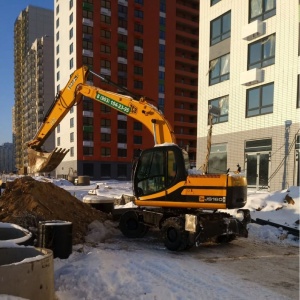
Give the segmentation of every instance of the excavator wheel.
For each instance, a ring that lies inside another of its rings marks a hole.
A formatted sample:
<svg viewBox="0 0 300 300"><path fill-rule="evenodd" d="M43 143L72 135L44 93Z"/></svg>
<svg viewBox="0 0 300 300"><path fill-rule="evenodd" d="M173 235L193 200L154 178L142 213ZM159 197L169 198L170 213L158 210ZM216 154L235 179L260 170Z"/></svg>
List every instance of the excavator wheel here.
<svg viewBox="0 0 300 300"><path fill-rule="evenodd" d="M163 222L161 231L164 244L168 250L175 251L179 251L184 250L190 248L189 246L188 239L188 233L185 229L185 223L183 219L182 218L174 217L170 217Z"/></svg>
<svg viewBox="0 0 300 300"><path fill-rule="evenodd" d="M121 216L119 224L119 227L124 236L128 237L129 238L140 238L144 236L148 231L149 227L144 224L139 218L138 214L134 211L127 211Z"/></svg>

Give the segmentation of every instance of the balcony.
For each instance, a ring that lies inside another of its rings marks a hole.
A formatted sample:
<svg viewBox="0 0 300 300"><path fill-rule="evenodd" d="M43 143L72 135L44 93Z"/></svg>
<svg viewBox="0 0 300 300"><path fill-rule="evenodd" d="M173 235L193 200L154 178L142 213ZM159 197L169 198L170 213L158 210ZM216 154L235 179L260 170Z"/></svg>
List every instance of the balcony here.
<svg viewBox="0 0 300 300"><path fill-rule="evenodd" d="M83 56L93 57L93 51L85 49L83 49L82 52Z"/></svg>
<svg viewBox="0 0 300 300"><path fill-rule="evenodd" d="M245 25L242 29L242 39L247 40L251 40L259 36L264 34L264 22L260 21L261 20L257 20Z"/></svg>
<svg viewBox="0 0 300 300"><path fill-rule="evenodd" d="M101 8L101 14L108 16L111 16L111 11L109 9L102 7Z"/></svg>
<svg viewBox="0 0 300 300"><path fill-rule="evenodd" d="M83 141L83 146L86 147L94 147L94 142L92 141Z"/></svg>
<svg viewBox="0 0 300 300"><path fill-rule="evenodd" d="M128 64L127 63L127 59L123 57L118 57L118 63Z"/></svg>
<svg viewBox="0 0 300 300"><path fill-rule="evenodd" d="M83 111L83 117L93 117L93 112L91 111Z"/></svg>
<svg viewBox="0 0 300 300"><path fill-rule="evenodd" d="M241 72L240 80L240 84L242 85L249 86L263 81L263 70L262 70L258 68L255 68L242 73Z"/></svg>
<svg viewBox="0 0 300 300"><path fill-rule="evenodd" d="M93 20L87 18L83 18L82 20L82 24L85 25L92 27L93 27Z"/></svg>
<svg viewBox="0 0 300 300"><path fill-rule="evenodd" d="M110 76L111 74L111 70L106 68L101 68L100 71L101 75L105 75Z"/></svg>
<svg viewBox="0 0 300 300"><path fill-rule="evenodd" d="M118 27L118 32L119 34L128 35L128 31L124 28L120 27Z"/></svg>
<svg viewBox="0 0 300 300"><path fill-rule="evenodd" d="M104 133L111 134L111 128L107 127L101 127L100 130L101 133Z"/></svg>

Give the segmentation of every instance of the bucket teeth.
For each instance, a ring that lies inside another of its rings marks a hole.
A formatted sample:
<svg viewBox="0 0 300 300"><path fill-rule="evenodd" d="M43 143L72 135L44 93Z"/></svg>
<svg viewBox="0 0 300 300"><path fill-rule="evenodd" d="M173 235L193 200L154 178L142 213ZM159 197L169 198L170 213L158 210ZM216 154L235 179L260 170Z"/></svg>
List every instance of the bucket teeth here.
<svg viewBox="0 0 300 300"><path fill-rule="evenodd" d="M31 174L36 173L48 173L54 170L61 162L69 151L69 149L57 148L55 148L52 152L48 152L38 151L32 149L28 149L28 157L30 172Z"/></svg>

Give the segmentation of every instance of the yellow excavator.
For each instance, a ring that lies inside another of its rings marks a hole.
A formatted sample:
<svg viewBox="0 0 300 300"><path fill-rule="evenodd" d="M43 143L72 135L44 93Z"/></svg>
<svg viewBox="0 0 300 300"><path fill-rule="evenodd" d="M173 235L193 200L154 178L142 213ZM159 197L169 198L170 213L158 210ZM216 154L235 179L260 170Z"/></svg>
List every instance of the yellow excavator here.
<svg viewBox="0 0 300 300"><path fill-rule="evenodd" d="M60 91L56 99L35 136L28 144L29 168L31 172L49 172L55 169L65 156L68 150L62 149L56 149L51 153L43 152L41 147L46 139L73 106L85 96L102 103L127 115L141 122L154 136L154 147L142 151L133 167L132 184L137 208L125 211L121 216L119 226L125 237L136 238L144 236L150 227L160 228L166 248L173 251L178 251L187 249L209 241L220 242L230 242L239 236L248 237L247 225L251 219L249 210L243 208L247 200L247 182L245 176L240 173L212 174L200 173L194 175L190 167L188 153L177 145L174 133L169 123L158 109L143 98L136 100L129 96L112 92L87 84L87 77L89 72L98 77L105 79L83 66L73 73L64 89ZM228 213L226 209L237 209L235 217Z"/></svg>

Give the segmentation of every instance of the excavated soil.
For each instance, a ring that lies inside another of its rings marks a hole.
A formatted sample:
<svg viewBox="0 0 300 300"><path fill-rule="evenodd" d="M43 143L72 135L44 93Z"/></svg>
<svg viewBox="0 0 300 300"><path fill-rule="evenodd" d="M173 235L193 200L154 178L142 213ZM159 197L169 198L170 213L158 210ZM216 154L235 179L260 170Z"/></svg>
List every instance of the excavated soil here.
<svg viewBox="0 0 300 300"><path fill-rule="evenodd" d="M20 178L11 182L7 182L6 187L0 198L0 222L4 222L16 224L37 234L39 221L44 221L59 220L72 222L72 239L73 244L83 243L87 233L88 225L95 220L102 222L110 218L107 214L95 209L79 200L67 191L57 186L50 182L44 182L38 181L28 176Z"/></svg>

